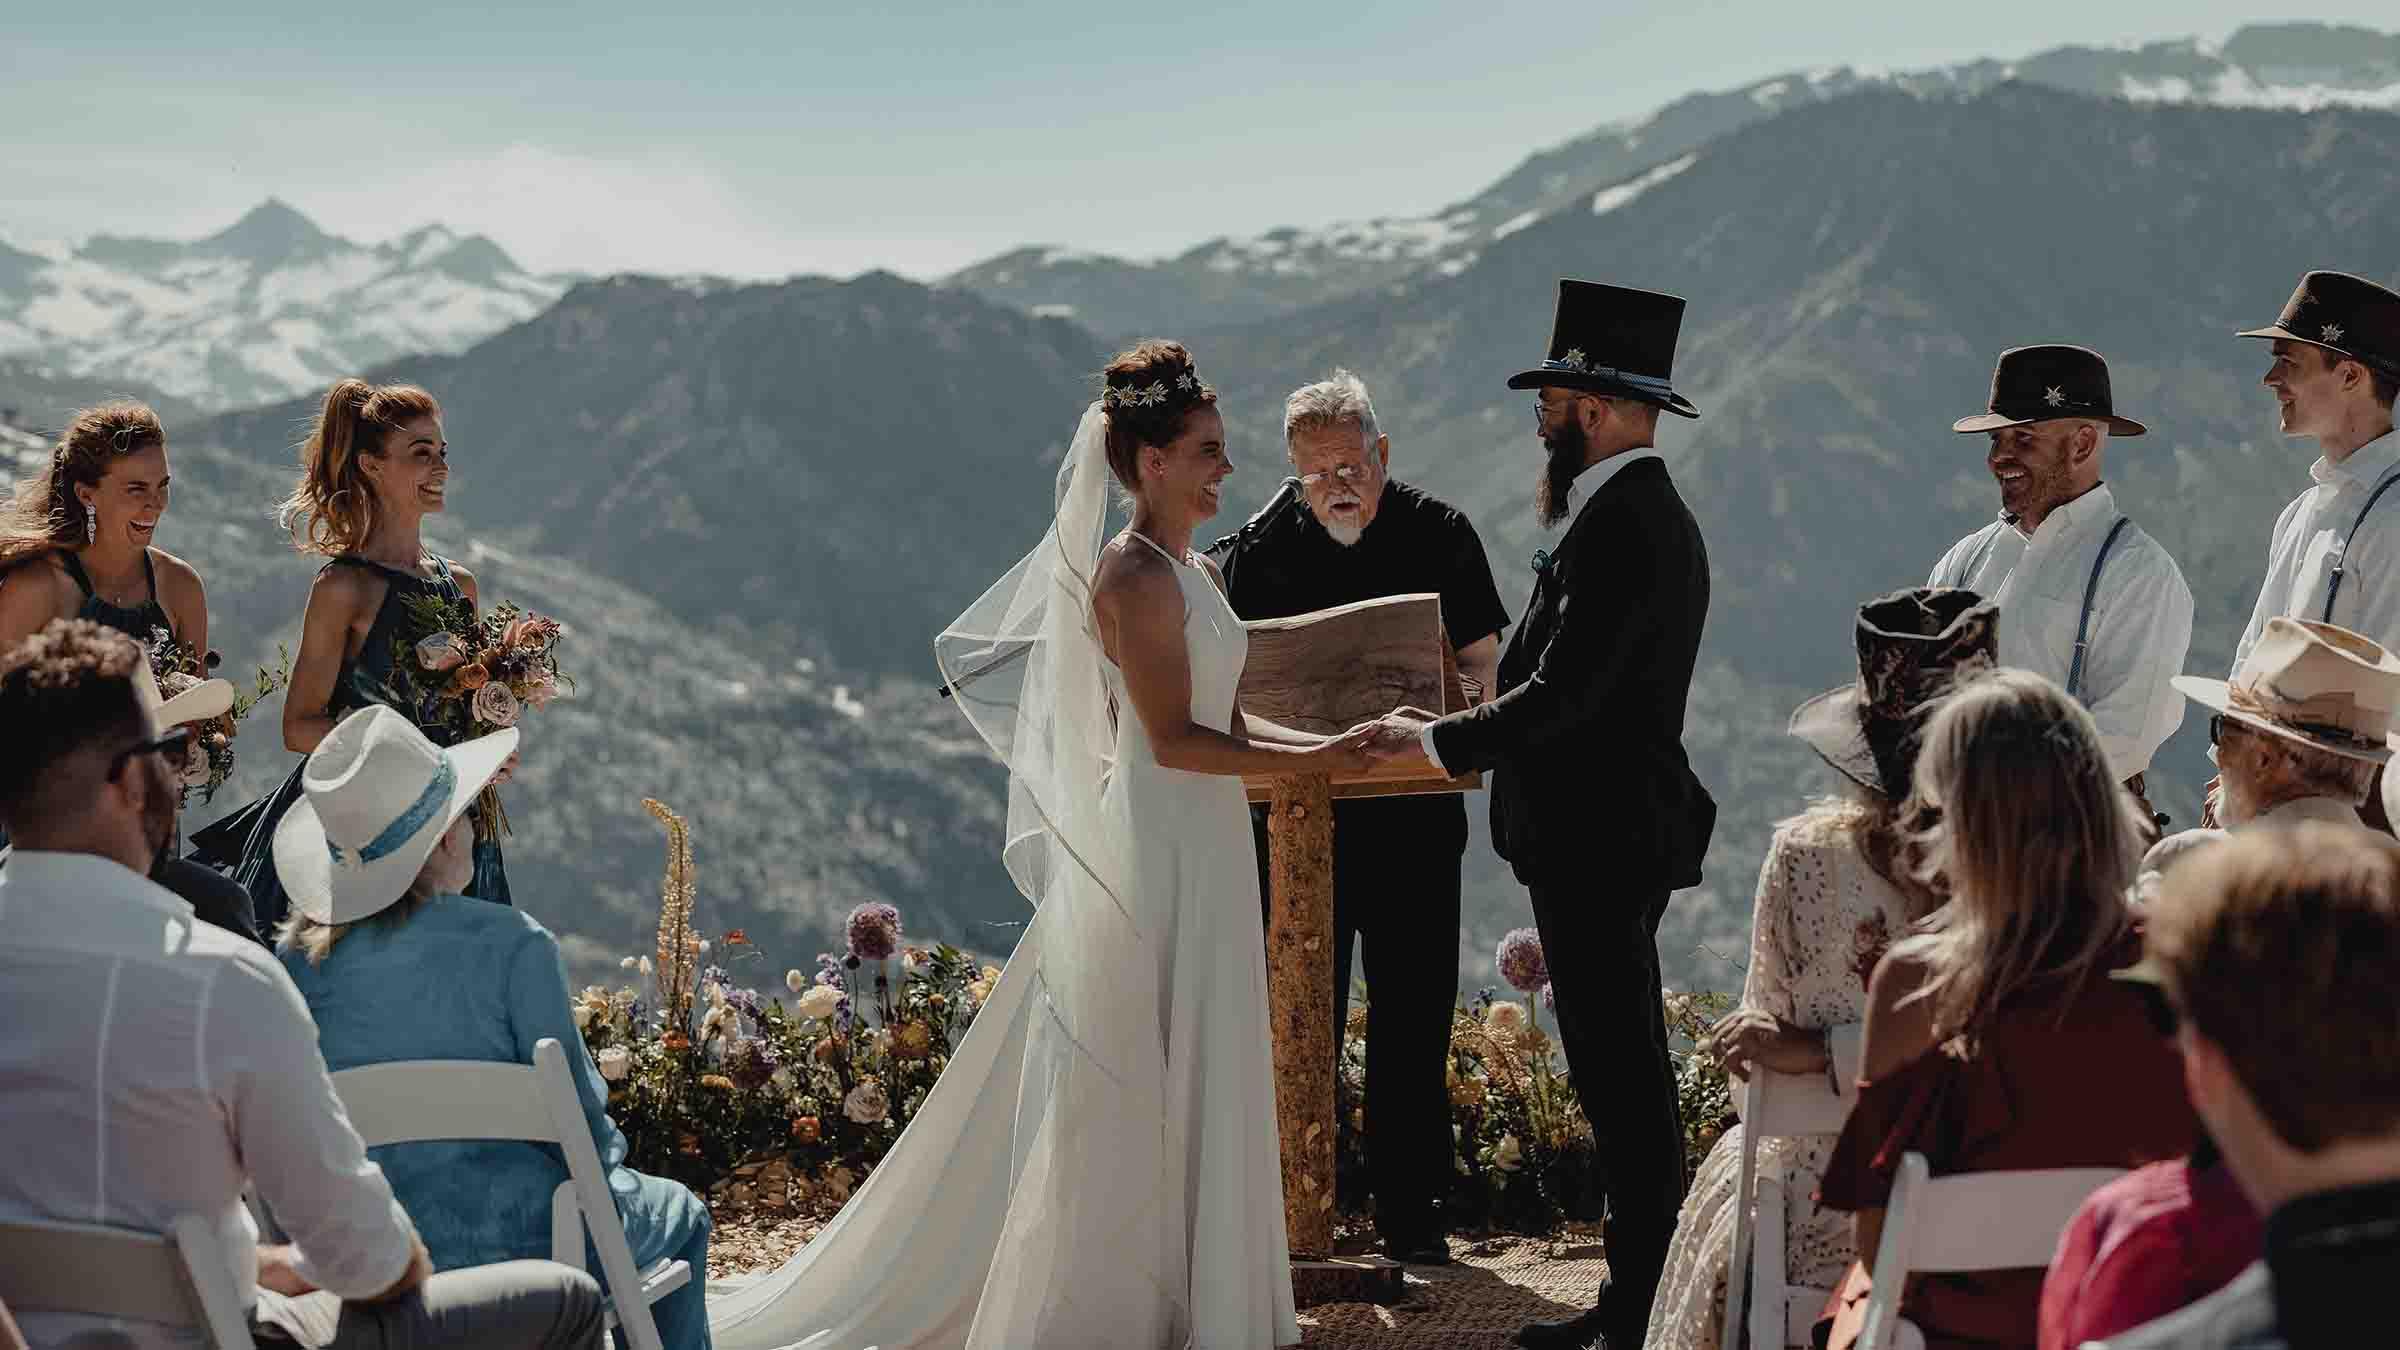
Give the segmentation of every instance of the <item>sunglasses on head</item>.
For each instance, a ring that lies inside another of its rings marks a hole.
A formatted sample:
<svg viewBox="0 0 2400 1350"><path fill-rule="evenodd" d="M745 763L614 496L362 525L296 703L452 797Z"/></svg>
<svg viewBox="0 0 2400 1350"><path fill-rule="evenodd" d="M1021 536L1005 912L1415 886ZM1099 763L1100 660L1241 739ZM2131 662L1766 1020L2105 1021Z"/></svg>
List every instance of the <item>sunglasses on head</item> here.
<svg viewBox="0 0 2400 1350"><path fill-rule="evenodd" d="M129 761L140 754L157 754L166 756L171 760L183 759L194 735L188 726L180 726L123 749L113 756L108 766L107 781L116 781Z"/></svg>

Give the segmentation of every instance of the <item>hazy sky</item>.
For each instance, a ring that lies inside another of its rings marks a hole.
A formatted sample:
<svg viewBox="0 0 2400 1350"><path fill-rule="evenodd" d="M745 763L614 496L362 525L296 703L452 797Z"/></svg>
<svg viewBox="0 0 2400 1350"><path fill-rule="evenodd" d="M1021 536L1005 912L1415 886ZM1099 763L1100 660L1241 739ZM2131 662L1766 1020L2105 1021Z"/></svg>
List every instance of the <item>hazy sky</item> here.
<svg viewBox="0 0 2400 1350"><path fill-rule="evenodd" d="M191 237L218 229L272 193L338 233L375 241L431 221L488 233L531 267L775 275L884 267L927 278L1019 243L1055 242L1149 256L1222 234L1434 209L1471 194L1533 150L1688 93L1822 64L1904 69L2065 45L2224 36L2259 11L2215 0L2025 0L1975 7L1910 0L1609 4L1476 0L1472 3L1199 3L809 6L587 3L557 8L429 0L341 15L328 3L12 3L0 24L0 235L22 241L109 232ZM2316 0L2302 17L2391 25L2391 0Z"/></svg>

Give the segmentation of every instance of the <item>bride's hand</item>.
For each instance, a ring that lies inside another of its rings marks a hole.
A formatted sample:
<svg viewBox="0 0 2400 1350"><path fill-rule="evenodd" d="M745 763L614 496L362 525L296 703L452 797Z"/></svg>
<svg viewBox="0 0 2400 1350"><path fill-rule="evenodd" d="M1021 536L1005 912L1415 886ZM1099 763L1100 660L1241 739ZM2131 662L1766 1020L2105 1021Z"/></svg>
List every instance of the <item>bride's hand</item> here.
<svg viewBox="0 0 2400 1350"><path fill-rule="evenodd" d="M1380 721L1360 724L1338 735L1327 737L1315 747L1304 752L1302 757L1308 761L1308 771L1340 775L1363 772L1376 762L1374 748L1383 731Z"/></svg>

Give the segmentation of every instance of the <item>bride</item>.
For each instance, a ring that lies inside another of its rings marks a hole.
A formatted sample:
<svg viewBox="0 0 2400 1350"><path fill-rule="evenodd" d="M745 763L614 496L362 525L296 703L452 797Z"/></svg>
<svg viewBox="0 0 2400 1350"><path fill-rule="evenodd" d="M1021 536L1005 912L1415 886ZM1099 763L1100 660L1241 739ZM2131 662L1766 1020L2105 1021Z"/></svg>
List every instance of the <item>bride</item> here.
<svg viewBox="0 0 2400 1350"><path fill-rule="evenodd" d="M1010 769L1004 865L1036 910L1004 973L932 1094L865 1186L805 1250L772 1275L711 1290L711 1327L718 1349L1044 1350L1263 1350L1300 1341L1289 1278L1269 1056L1257 872L1242 772L1345 772L1367 764L1373 724L1326 739L1245 717L1234 701L1248 642L1210 563L1190 547L1195 526L1217 513L1227 460L1223 419L1180 344L1150 340L1111 361L1101 397L1086 410L1058 477L1055 521L1041 543L936 640L936 656L963 712ZM1131 524L1102 545L1110 476L1131 500Z"/></svg>

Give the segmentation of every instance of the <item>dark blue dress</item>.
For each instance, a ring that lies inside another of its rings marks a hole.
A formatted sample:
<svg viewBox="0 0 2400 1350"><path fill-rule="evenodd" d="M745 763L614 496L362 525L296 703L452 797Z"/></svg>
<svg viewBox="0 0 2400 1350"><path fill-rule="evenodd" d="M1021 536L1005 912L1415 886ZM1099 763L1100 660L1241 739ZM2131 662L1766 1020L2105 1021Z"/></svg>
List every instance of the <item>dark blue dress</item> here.
<svg viewBox="0 0 2400 1350"><path fill-rule="evenodd" d="M62 548L56 554L69 576L84 593L84 601L73 617L93 621L131 636L147 650L156 630L164 629L174 633L174 626L158 600L158 591L150 550L145 548L141 557L149 596L141 605L126 608L115 605L99 597L76 553ZM0 850L7 848L8 840L5 830L0 830Z"/></svg>
<svg viewBox="0 0 2400 1350"><path fill-rule="evenodd" d="M430 556L438 576L429 579L346 554L325 565L361 567L387 580L389 588L357 658L345 662L337 678L329 710L336 719L374 702L390 706L423 726L412 706L418 691L403 687L410 682L393 668L393 639L407 621L406 600L416 594L457 602L466 598L443 558ZM304 756L276 792L193 834L192 858L228 872L249 891L259 929L271 937L289 910L289 900L277 876L272 851L273 834L284 814L300 794ZM511 903L498 839L477 840L474 877L464 894L505 905ZM444 728L423 727L438 744L452 739Z"/></svg>

